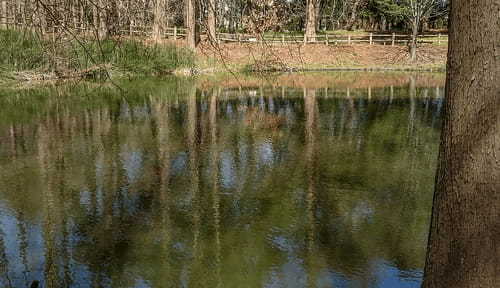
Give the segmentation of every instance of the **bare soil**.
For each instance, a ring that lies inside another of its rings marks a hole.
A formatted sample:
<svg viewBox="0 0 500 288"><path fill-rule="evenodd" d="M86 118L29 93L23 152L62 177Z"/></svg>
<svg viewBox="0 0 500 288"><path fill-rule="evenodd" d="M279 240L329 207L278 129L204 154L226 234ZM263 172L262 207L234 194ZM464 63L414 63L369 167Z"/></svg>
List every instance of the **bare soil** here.
<svg viewBox="0 0 500 288"><path fill-rule="evenodd" d="M308 69L349 68L385 68L419 70L430 68L444 68L447 54L447 47L429 44L423 44L418 48L417 61L413 62L409 59L408 47L401 46L357 44L353 45L297 44L287 45L263 43L243 44L232 43L228 44L213 45L205 43L199 46L197 53L202 63L206 66L220 65L237 68L252 65L266 65L277 68Z"/></svg>

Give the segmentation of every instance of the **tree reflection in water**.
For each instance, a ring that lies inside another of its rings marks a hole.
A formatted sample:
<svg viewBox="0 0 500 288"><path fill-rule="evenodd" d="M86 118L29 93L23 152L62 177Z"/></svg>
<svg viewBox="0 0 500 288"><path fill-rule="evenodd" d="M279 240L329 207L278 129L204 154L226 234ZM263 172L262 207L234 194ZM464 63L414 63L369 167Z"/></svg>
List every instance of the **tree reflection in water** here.
<svg viewBox="0 0 500 288"><path fill-rule="evenodd" d="M331 87L318 89L281 87L197 88L193 82L172 79L164 82L132 83L126 96L112 89L87 86L33 89L0 98L0 229L0 278L4 287L28 287L32 280L40 280L43 287L259 287L263 286L308 287L352 286L363 287L419 286L424 256L442 104L440 87L420 87L411 81L405 86L355 88Z"/></svg>

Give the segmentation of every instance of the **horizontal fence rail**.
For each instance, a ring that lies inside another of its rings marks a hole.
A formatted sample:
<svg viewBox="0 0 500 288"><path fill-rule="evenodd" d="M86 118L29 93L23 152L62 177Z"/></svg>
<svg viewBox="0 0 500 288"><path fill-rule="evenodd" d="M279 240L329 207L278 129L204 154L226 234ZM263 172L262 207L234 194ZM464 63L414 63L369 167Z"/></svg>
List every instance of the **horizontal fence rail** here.
<svg viewBox="0 0 500 288"><path fill-rule="evenodd" d="M398 44L407 44L412 38L406 34L383 34L371 33L362 35L356 34L336 34L334 31L329 33L320 33L313 37L307 37L304 35L289 35L277 33L275 34L266 34L257 36L253 34L237 33L217 33L217 42L234 43L263 43L261 42L276 44L325 44L327 45L363 43L372 45L377 44L394 46ZM114 33L119 32L120 35L141 36L152 36L152 27L136 26L130 25L127 27L122 27ZM417 38L417 43L429 43L444 44L448 42L448 36L445 34L420 34ZM171 39L181 39L186 37L187 33L187 29L183 27L168 27L163 29L163 37ZM82 33L95 32L97 28L89 27L82 25L76 25L76 27L60 27L52 26L45 30L49 34L64 28L74 29ZM0 23L0 27L21 27L21 23L15 25L12 22L8 23ZM205 36L205 33L200 34Z"/></svg>
<svg viewBox="0 0 500 288"><path fill-rule="evenodd" d="M410 35L400 34L376 34L372 33L367 35L350 35L330 33L326 34L319 34L315 37L311 38L303 35L288 35L280 34L266 35L259 37L253 34L237 33L217 33L217 41L221 42L254 43L263 42L277 44L324 44L328 45L333 44L350 44L361 43L389 45L395 46L397 44L407 44L411 39ZM448 35L438 34L422 34L417 37L418 43L432 43L443 44L448 42ZM164 32L165 37L176 39L185 37L187 32L185 28L167 28Z"/></svg>
<svg viewBox="0 0 500 288"><path fill-rule="evenodd" d="M408 43L411 39L410 35L384 34L354 35L326 34L319 34L314 37L307 37L303 35L282 35L278 34L274 35L264 35L264 37L256 37L255 35L243 34L217 33L217 40L224 42L259 42L289 44L345 44L366 43L371 45L376 44L389 45L404 44ZM449 40L446 35L440 35L424 34L418 36L417 41L420 43L435 43L440 44L445 43Z"/></svg>

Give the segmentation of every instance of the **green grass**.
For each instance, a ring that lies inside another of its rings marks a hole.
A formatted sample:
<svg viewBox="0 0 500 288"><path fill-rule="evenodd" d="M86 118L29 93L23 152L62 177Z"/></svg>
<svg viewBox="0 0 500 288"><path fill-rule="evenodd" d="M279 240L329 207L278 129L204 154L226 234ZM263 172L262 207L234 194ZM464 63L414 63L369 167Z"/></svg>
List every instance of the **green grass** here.
<svg viewBox="0 0 500 288"><path fill-rule="evenodd" d="M7 71L17 71L39 69L48 65L49 62L45 55L41 41L42 41L36 34L29 32L22 33L14 30L0 30L0 69Z"/></svg>
<svg viewBox="0 0 500 288"><path fill-rule="evenodd" d="M108 40L100 41L84 39L79 41L67 39L53 43L48 39L44 39L33 33L24 31L0 30L0 76L4 75L9 72L27 71L46 72L56 72L81 71L97 65L106 65L112 71L141 75L153 75L164 74L174 69L194 66L195 57L193 52L185 48L180 48L173 45L147 45L140 41L128 40Z"/></svg>
<svg viewBox="0 0 500 288"><path fill-rule="evenodd" d="M194 54L190 50L172 45L155 45L147 46L138 41L128 40L119 42L112 40L108 40L99 42L95 41L81 45L75 45L72 53L76 61L75 65L77 68L84 69L97 64L109 64L115 69L126 72L143 75L154 74L161 74L177 68L194 66L195 60Z"/></svg>

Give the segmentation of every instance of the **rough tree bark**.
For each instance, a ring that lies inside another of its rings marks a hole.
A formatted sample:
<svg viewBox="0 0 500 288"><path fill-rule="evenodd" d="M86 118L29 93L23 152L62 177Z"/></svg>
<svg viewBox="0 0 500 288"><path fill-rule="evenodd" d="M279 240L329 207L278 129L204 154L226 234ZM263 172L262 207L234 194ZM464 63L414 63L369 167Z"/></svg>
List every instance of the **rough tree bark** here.
<svg viewBox="0 0 500 288"><path fill-rule="evenodd" d="M197 22L197 5L196 0L185 0L186 18L185 16L186 21L186 25L187 33L186 37L188 48L195 49L198 43L199 39L199 28Z"/></svg>
<svg viewBox="0 0 500 288"><path fill-rule="evenodd" d="M216 0L208 0L208 4L207 23L207 29L209 40L215 42L217 41L216 32Z"/></svg>
<svg viewBox="0 0 500 288"><path fill-rule="evenodd" d="M316 12L317 10L316 8L318 4L319 6L319 0L307 0L306 3L306 17L305 32L306 42L315 42L316 40L316 30L317 16Z"/></svg>
<svg viewBox="0 0 500 288"><path fill-rule="evenodd" d="M155 42L157 42L160 40L165 28L165 0L156 0L155 3L153 17L154 17L153 22L153 31L152 35Z"/></svg>
<svg viewBox="0 0 500 288"><path fill-rule="evenodd" d="M449 50L444 118L434 200L423 287L427 288L452 287L456 288L469 287L500 287L500 112L500 16L500 0L453 0L451 4Z"/></svg>

